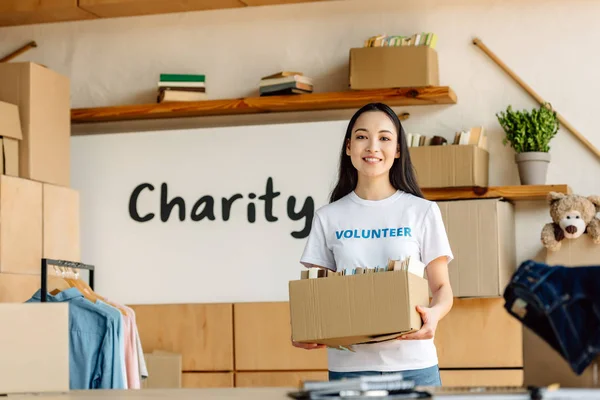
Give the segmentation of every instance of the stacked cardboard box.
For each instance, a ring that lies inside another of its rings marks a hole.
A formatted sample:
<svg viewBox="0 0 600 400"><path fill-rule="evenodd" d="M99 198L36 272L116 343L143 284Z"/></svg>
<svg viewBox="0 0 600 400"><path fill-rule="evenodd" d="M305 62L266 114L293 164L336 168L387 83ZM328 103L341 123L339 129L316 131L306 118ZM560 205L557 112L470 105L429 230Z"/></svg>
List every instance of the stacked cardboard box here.
<svg viewBox="0 0 600 400"><path fill-rule="evenodd" d="M48 68L34 63L21 62L17 63L0 63L0 136L3 159L0 177L0 276L0 302L24 302L40 287L40 267L42 257L80 261L79 220L79 193L69 187L70 179L70 83L68 78Z"/></svg>
<svg viewBox="0 0 600 400"><path fill-rule="evenodd" d="M498 199L482 199L477 200L443 201L438 202L454 258L449 265L449 273L451 286L455 297L485 298L496 298L501 297L507 284L516 268L516 251L514 205L509 202Z"/></svg>

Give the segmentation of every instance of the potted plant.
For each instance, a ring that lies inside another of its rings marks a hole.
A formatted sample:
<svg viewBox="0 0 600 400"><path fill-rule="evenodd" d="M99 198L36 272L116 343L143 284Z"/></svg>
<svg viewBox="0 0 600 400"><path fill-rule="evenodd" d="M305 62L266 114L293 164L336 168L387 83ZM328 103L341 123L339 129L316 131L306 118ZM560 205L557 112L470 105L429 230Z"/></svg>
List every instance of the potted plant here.
<svg viewBox="0 0 600 400"><path fill-rule="evenodd" d="M510 104L505 111L495 114L506 135L503 141L504 146L509 143L516 153L515 158L518 168L521 185L541 185L546 183L547 170L550 160L549 143L557 133L559 124L556 112L552 110L548 103L544 103L537 109L517 111L512 109Z"/></svg>

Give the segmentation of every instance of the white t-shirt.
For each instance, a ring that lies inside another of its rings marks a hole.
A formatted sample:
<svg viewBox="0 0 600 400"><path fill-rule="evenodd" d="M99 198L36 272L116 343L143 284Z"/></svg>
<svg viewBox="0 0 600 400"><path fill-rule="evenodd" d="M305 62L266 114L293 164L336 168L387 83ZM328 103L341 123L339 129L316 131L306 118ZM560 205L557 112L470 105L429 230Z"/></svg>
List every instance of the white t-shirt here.
<svg viewBox="0 0 600 400"><path fill-rule="evenodd" d="M334 202L319 208L315 213L311 230L300 262L307 267L321 266L332 270L361 267L386 267L389 259L403 259L409 256L418 257L426 266L431 261L441 256L446 256L449 263L453 257L439 208L436 203L398 190L391 196L382 200L365 200L359 197L353 192ZM395 340L379 343L353 345L355 352L333 349L328 349L329 370L338 372L361 371L399 371L426 368L438 364L437 354L433 339L426 340Z"/></svg>

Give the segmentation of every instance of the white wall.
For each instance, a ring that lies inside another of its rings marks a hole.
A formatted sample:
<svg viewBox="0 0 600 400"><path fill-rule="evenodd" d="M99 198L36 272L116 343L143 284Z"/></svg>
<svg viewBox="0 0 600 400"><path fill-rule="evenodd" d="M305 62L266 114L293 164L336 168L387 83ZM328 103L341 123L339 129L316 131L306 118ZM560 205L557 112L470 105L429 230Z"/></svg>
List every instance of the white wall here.
<svg viewBox="0 0 600 400"><path fill-rule="evenodd" d="M347 0L319 3L203 12L6 28L0 29L0 53L4 54L34 38L39 46L18 59L39 62L72 77L72 107L84 107L153 102L158 74L165 71L206 73L209 98L227 98L254 95L260 77L284 69L300 70L316 80L316 91L346 90L348 49L362 45L364 39L378 33L409 34L419 31L433 31L438 34L441 83L453 87L460 101L455 106L407 107L401 110L412 113L405 125L407 130L452 137L454 131L482 123L491 137L491 185L518 184L512 151L501 144L503 134L494 115L510 104L517 108L530 108L538 105L481 51L471 44L472 37L477 36L599 148L600 135L597 131L595 102L599 87L600 54L592 47L600 38L600 27L595 23L600 11L600 3L586 0L557 1L549 0L494 1L490 0ZM561 130L552 145L548 183L569 183L576 193L600 195L599 162L567 130ZM517 243L522 246L517 256L522 260L535 254L539 248L539 232L549 217L544 203L518 203ZM179 289L176 282L165 281L162 291L154 293L156 302L175 300ZM119 279L119 272L107 270L98 289L109 294ZM145 300L143 289L131 294L127 301ZM83 236L93 238L94 226L83 225ZM184 279L200 278L200 272L191 272ZM83 247L83 257L93 254L91 249ZM103 152L90 157L111 157ZM86 168L83 164L73 165L73 169ZM264 298L279 300L279 294Z"/></svg>
<svg viewBox="0 0 600 400"><path fill-rule="evenodd" d="M335 175L338 151L345 132L343 122L333 122L220 128L114 135L77 136L72 139L73 185L80 190L82 214L82 257L98 266L98 291L126 303L153 303L228 302L288 300L288 281L299 278L301 267L298 261L302 252L314 210L325 203ZM162 220L162 183L167 185L167 202L179 197L184 200L184 221L180 219L181 205L174 207L166 221ZM128 210L134 188L146 183L153 186L142 190L134 203L140 218L152 213L154 217L144 222L135 221ZM230 199L236 194L228 219L224 214L223 198ZM271 201L261 199L267 192L267 180L272 178ZM195 219L191 216L201 214L207 210L214 210L212 221L205 213ZM288 203L293 196L294 213L288 211ZM272 205L272 213L266 214L267 203ZM255 220L249 217L253 206ZM193 205L200 203L195 213Z"/></svg>

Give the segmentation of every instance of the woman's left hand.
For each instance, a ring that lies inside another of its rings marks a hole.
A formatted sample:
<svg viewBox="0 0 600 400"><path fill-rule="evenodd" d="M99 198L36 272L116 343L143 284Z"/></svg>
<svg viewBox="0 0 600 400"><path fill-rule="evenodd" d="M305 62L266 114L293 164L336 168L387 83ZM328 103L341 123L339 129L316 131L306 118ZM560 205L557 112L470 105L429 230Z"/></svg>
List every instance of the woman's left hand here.
<svg viewBox="0 0 600 400"><path fill-rule="evenodd" d="M439 320L439 316L436 309L428 307L417 306L416 309L421 315L423 323L422 327L418 331L400 336L397 340L418 340L431 339L434 337L437 326Z"/></svg>

